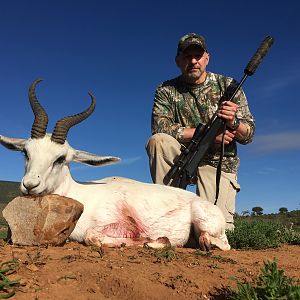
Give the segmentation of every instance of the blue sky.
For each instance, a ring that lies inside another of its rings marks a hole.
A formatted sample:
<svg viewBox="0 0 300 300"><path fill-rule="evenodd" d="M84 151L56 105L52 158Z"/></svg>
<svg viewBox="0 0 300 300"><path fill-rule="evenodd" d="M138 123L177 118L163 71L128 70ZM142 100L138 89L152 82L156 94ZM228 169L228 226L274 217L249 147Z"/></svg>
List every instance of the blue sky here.
<svg viewBox="0 0 300 300"><path fill-rule="evenodd" d="M78 180L93 180L113 175L127 177L146 182L151 182L145 145L150 133L150 122L154 91L158 84L179 74L174 59L179 38L189 32L196 32L205 36L211 57L208 70L241 79L244 68L263 39L269 35L274 37L275 43L255 74L246 81L243 87L257 124L256 137L252 144L238 147L241 160L239 179L242 188L237 198L237 211L250 210L255 206L261 206L265 213L277 212L280 207L286 207L290 210L300 209L299 177L300 167L300 124L299 120L300 102L298 93L300 61L299 14L300 2L288 0L277 4L271 1L117 1L53 1L0 1L0 54L0 96L1 102L0 135L29 138L33 119L27 96L28 87L35 78L44 78L37 88L37 97L48 112L50 132L58 118L83 111L89 104L88 90L97 97L97 107L92 116L70 130L68 137L70 144L75 148L103 155L114 155L124 159L120 164L96 168L72 164L72 176ZM20 153L12 152L1 146L0 151L0 180L20 181L23 175L23 159Z"/></svg>

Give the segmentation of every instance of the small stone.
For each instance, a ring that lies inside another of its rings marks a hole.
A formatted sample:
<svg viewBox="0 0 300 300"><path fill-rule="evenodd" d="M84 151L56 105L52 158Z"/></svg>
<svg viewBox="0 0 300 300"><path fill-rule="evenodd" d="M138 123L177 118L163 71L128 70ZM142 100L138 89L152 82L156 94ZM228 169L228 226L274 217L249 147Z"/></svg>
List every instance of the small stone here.
<svg viewBox="0 0 300 300"><path fill-rule="evenodd" d="M36 265L32 264L27 266L26 267L26 268L33 272L35 272L39 270L39 269Z"/></svg>

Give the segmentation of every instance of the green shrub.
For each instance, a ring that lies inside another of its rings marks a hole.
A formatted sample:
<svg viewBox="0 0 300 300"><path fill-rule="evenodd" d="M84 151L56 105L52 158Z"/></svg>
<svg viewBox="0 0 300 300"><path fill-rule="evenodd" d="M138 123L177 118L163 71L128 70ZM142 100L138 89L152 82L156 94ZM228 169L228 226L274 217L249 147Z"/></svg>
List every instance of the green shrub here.
<svg viewBox="0 0 300 300"><path fill-rule="evenodd" d="M232 248L239 249L260 249L275 248L279 247L282 243L295 244L300 245L300 233L288 228L281 224L264 221L254 221L250 222L242 218L238 218L235 222L235 229L232 231L227 231L227 236L230 244Z"/></svg>
<svg viewBox="0 0 300 300"><path fill-rule="evenodd" d="M284 270L277 270L277 262L275 258L272 262L264 262L264 268L261 268L261 274L256 282L253 286L248 283L244 283L238 282L237 291L233 291L231 299L234 300L280 300L278 299L287 300L300 300L300 286L295 284L292 279L284 275Z"/></svg>

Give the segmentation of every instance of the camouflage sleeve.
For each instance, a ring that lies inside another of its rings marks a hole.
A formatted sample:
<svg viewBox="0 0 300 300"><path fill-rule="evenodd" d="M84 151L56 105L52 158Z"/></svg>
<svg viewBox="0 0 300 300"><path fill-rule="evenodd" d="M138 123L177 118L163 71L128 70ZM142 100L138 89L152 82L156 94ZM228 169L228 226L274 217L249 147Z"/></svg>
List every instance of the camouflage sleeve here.
<svg viewBox="0 0 300 300"><path fill-rule="evenodd" d="M238 104L237 116L243 124L245 124L247 128L247 134L244 139L237 139L237 141L241 144L247 144L251 142L253 140L255 132L255 121L253 116L250 111L248 104L247 99L243 90L241 89L237 94L235 97L234 101Z"/></svg>
<svg viewBox="0 0 300 300"><path fill-rule="evenodd" d="M175 107L172 92L168 87L159 86L155 93L154 101L152 113L152 134L159 133L165 133L170 135L177 139L178 135L178 131L182 126L178 123L175 122L176 118L175 113Z"/></svg>

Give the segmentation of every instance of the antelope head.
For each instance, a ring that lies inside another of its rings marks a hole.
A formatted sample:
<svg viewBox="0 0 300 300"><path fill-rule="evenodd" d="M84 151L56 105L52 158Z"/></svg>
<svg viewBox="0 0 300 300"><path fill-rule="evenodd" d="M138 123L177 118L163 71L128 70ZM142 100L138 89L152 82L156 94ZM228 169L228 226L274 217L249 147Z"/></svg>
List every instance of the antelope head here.
<svg viewBox="0 0 300 300"><path fill-rule="evenodd" d="M80 113L63 118L57 121L52 134L46 133L48 122L48 115L38 100L35 92L36 86L42 79L37 79L30 85L29 92L29 99L31 107L35 117L31 131L31 138L27 139L19 139L2 136L0 134L0 143L8 149L23 152L25 159L25 173L21 183L20 188L23 194L44 195L42 194L58 193L63 194L62 190L66 189L71 179L69 164L72 161L94 166L99 166L117 162L121 159L111 156L99 156L88 152L77 150L72 148L67 141L67 135L70 128L88 118L94 110L96 105L95 97L89 93L91 100L91 104L87 109Z"/></svg>

